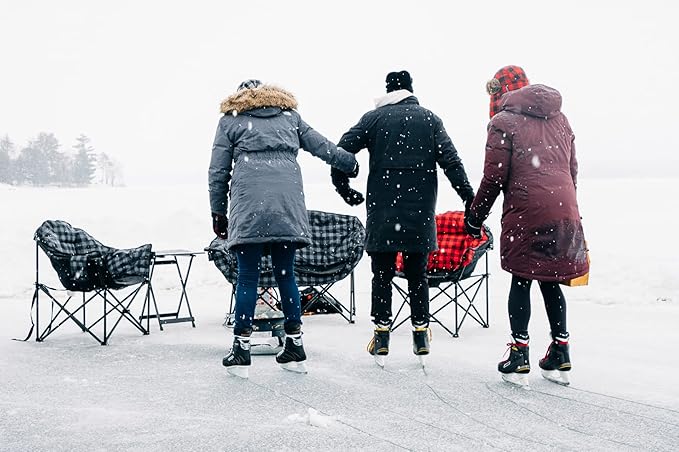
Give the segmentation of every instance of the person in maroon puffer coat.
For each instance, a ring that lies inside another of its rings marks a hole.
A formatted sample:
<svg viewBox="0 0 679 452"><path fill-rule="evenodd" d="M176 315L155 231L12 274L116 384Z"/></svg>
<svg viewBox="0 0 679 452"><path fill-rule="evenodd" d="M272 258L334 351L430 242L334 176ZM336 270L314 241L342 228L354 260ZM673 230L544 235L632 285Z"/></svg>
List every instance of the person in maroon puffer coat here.
<svg viewBox="0 0 679 452"><path fill-rule="evenodd" d="M467 210L465 222L467 233L476 236L501 191L504 196L501 242L501 267L513 275L509 295L509 314L513 340L508 359L497 364L505 381L527 385L527 374L530 370L528 324L530 317L530 288L533 280L537 280L543 296L551 329L552 341L540 365L546 378L567 384L567 372L571 367L568 344L569 335L566 322L566 302L559 284L583 275L589 271L585 241L576 198L577 168L573 133L566 117L561 111L562 99L559 91L544 85L530 85L523 69L516 66L508 66L499 70L487 85L491 103L483 178L474 200Z"/></svg>

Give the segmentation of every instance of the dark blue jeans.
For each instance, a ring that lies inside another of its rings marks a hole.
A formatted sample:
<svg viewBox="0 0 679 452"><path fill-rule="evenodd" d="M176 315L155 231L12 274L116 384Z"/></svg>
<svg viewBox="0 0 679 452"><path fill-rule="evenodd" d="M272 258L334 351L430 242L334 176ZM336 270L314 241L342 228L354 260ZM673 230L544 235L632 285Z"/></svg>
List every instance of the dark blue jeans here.
<svg viewBox="0 0 679 452"><path fill-rule="evenodd" d="M258 294L258 288L261 260L265 244L248 244L234 247L238 263L238 276L236 290L235 323L234 330L234 335L250 335L252 331L252 325ZM290 334L299 331L301 324L301 300L294 274L294 259L296 247L291 243L274 243L266 245L270 246L274 273L280 292L282 309L285 317L284 324L286 333Z"/></svg>

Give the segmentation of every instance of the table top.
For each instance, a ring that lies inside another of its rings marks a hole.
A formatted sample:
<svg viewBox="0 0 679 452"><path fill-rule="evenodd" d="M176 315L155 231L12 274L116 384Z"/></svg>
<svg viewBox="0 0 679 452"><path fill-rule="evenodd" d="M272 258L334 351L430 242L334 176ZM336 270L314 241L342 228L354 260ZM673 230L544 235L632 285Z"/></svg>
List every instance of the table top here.
<svg viewBox="0 0 679 452"><path fill-rule="evenodd" d="M204 254L204 251L193 251L182 249L172 249L170 250L161 250L153 252L155 257L178 256L193 256L201 254Z"/></svg>

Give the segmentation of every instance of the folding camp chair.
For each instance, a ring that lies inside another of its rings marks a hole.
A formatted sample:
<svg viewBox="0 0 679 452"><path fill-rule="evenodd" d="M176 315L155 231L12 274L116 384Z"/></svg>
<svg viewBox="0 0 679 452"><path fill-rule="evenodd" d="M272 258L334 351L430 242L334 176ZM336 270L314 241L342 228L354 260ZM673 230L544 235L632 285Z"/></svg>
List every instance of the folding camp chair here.
<svg viewBox="0 0 679 452"><path fill-rule="evenodd" d="M493 247L493 237L489 229L484 225L482 229L482 238L476 239L466 234L464 226L464 212L447 212L436 216L437 240L439 249L429 254L427 269L427 279L430 289L430 322L438 324L454 337L459 337L459 331L468 316L485 328L489 328L488 258L487 251ZM399 321L399 316L409 301L409 292L394 279L392 285L403 300L392 322L392 331L410 319L410 315ZM446 325L442 311L451 305L454 305L454 326L451 328ZM398 253L396 265L396 276L404 280L402 255ZM474 274L478 261L485 256L485 267L482 272ZM485 297L485 309L478 310L479 301L483 303Z"/></svg>
<svg viewBox="0 0 679 452"><path fill-rule="evenodd" d="M103 245L83 230L73 227L67 222L56 220L47 220L37 229L34 236L36 243L36 278L31 313L35 307L35 321L26 339L31 336L34 328L36 332L36 341L41 342L70 319L84 332L89 334L102 345L106 345L110 337L123 318L145 335L149 333L130 311L130 306L144 286L148 285L152 253L150 244L131 249L116 249ZM40 282L39 263L39 248L47 255L64 289L52 288ZM51 300L51 312L49 322L43 330L40 329L40 296L41 291ZM93 319L88 318L86 307L93 306L96 299L103 299L102 310L97 310ZM65 291L68 297L63 301L53 295L51 291ZM103 326L103 335L99 336L93 328L101 322ZM115 292L129 287L129 294L117 296ZM82 300L78 305L77 296L72 292L82 292ZM114 321L113 326L109 328L109 321ZM144 297L148 297L147 290Z"/></svg>
<svg viewBox="0 0 679 452"><path fill-rule="evenodd" d="M365 230L359 219L353 216L310 210L308 212L311 231L312 244L296 251L294 269L297 283L303 296L303 314L310 314L316 312L335 312L340 314L350 323L354 323L355 307L355 291L353 270L363 255L365 236ZM226 249L226 241L216 238L207 249L209 260L213 261L232 286L229 309L227 316L227 324L231 323L234 309L235 287L238 274L237 260L234 253ZM274 275L271 257L267 255L262 257L259 284L271 298L268 302L274 309L278 308L280 297ZM341 301L330 292L333 286L348 276L350 286L348 302ZM255 318L253 329L257 328L259 319ZM266 323L273 323L273 319L266 319ZM262 290L257 301L262 301ZM282 316L279 326L282 330Z"/></svg>

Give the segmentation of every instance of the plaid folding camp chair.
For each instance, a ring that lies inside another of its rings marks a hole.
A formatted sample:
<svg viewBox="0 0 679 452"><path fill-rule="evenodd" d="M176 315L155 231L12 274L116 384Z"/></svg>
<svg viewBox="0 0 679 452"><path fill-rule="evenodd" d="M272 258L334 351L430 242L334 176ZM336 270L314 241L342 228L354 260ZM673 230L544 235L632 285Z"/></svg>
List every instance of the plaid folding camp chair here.
<svg viewBox="0 0 679 452"><path fill-rule="evenodd" d="M487 251L493 247L493 236L485 224L482 229L482 238L475 239L467 234L464 227L464 212L455 211L436 215L437 241L439 250L429 253L427 268L427 278L430 289L430 322L437 323L454 337L458 337L460 328L468 316L485 328L489 328L488 283L488 258ZM409 301L408 291L400 286L394 278L392 284L403 300L392 322L392 331L410 319L410 315L398 322L399 315ZM441 312L454 303L454 329L446 326ZM402 254L398 252L396 264L396 276L404 279ZM477 297L481 299L482 287L485 287L485 316L477 307ZM482 256L485 256L485 269L480 273L474 274L477 263ZM431 307L440 301L436 309ZM460 318L459 311L463 313Z"/></svg>
<svg viewBox="0 0 679 452"><path fill-rule="evenodd" d="M36 329L36 341L41 342L63 324L70 319L102 345L106 345L110 337L122 319L126 319L143 334L148 334L148 330L143 327L130 312L130 306L143 287L148 285L149 272L152 256L151 245L147 244L133 249L116 249L103 245L86 232L80 229L72 227L69 223L57 220L47 220L37 229L34 236L36 243L36 279L31 311L35 308L35 319L26 341ZM40 282L39 263L39 248L47 255L64 289L51 288ZM41 332L40 325L39 295L42 291L52 301L50 318L47 326ZM93 319L88 319L85 308L96 299L103 300L103 309L96 314ZM67 300L61 301L52 295L51 291L67 291ZM131 292L120 299L113 291L130 288ZM103 336L96 335L94 327L101 322L103 323ZM79 304L69 303L77 297L72 292L82 292L82 300ZM113 326L109 329L109 319L112 315ZM144 296L148 297L148 290Z"/></svg>
<svg viewBox="0 0 679 452"><path fill-rule="evenodd" d="M303 314L326 312L335 312L340 314L350 323L354 323L355 307L355 291L353 271L363 254L365 238L365 230L359 219L353 216L310 210L308 212L311 229L312 244L296 251L294 269L296 278L302 297ZM227 321L231 321L234 307L235 287L238 274L237 260L234 253L226 249L226 241L216 237L207 249L209 257L232 285L232 290ZM270 255L264 255L262 259L258 287L273 289L259 292L259 301L263 301L262 294L266 293L269 299L265 300L274 310L279 303L279 298ZM335 284L345 279L350 276L350 286L348 304L335 297L330 291ZM252 329L257 331L257 317Z"/></svg>

